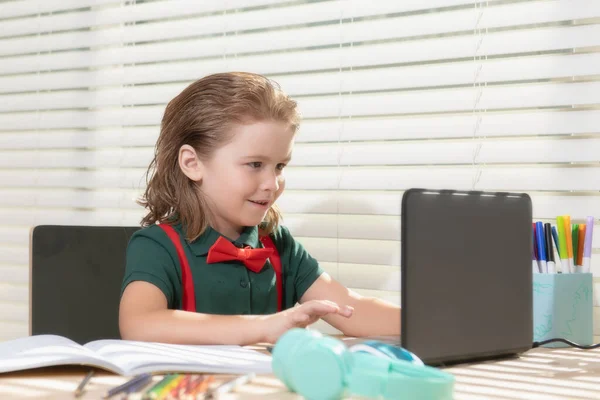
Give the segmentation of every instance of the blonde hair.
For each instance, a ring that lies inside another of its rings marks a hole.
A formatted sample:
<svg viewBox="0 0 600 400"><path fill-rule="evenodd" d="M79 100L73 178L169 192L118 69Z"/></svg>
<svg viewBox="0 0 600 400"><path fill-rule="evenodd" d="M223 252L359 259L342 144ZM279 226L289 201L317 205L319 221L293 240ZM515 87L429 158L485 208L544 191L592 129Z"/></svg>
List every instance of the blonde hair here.
<svg viewBox="0 0 600 400"><path fill-rule="evenodd" d="M157 223L182 224L186 227L186 238L191 241L197 239L208 227L207 205L196 183L187 177L181 170L178 163L179 148L186 144L192 146L200 159L209 159L213 152L231 139L231 127L236 124L269 120L289 123L294 132L298 129L300 117L296 109L297 104L282 92L278 84L261 75L241 72L213 74L192 83L167 104L161 124L160 134L156 144L154 157L146 173L147 188L138 203L149 210L140 222L143 227ZM274 204L268 211L264 220L261 224L261 234L270 234L278 225L282 215Z"/></svg>

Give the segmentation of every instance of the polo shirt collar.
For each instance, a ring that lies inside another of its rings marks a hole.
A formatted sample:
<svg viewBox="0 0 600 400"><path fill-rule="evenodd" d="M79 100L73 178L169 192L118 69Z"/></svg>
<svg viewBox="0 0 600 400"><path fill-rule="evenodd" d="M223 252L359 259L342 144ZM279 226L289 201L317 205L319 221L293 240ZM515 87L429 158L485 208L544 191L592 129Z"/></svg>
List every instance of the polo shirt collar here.
<svg viewBox="0 0 600 400"><path fill-rule="evenodd" d="M251 248L255 248L259 247L259 234L257 226L245 227L240 236L237 240L231 240L209 226L202 235L200 235L194 242L188 242L193 253L197 256L206 256L210 248L221 235L239 247L246 246L250 246Z"/></svg>

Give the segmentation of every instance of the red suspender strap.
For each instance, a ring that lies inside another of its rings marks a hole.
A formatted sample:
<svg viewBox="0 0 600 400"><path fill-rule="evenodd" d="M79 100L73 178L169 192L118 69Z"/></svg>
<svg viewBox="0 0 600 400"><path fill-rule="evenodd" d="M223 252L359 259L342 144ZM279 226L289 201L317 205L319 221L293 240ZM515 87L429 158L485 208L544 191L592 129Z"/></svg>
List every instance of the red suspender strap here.
<svg viewBox="0 0 600 400"><path fill-rule="evenodd" d="M269 235L261 237L261 241L265 247L265 248L269 248L274 250L273 254L271 255L270 260L274 270L276 278L277 300L277 312L282 311L283 282L282 281L282 272L281 259L273 241Z"/></svg>
<svg viewBox="0 0 600 400"><path fill-rule="evenodd" d="M157 225L160 226L171 240L175 246L178 257L181 270L182 282L182 287L183 291L182 296L182 310L187 311L196 312L196 307L195 294L193 281L190 267L178 234L171 225L164 224Z"/></svg>

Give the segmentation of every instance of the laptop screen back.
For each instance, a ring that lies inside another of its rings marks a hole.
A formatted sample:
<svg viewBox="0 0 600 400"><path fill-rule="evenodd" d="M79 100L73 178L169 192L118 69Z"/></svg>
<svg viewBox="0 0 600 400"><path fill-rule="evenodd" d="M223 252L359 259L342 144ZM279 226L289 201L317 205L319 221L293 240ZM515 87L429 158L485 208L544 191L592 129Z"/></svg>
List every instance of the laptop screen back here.
<svg viewBox="0 0 600 400"><path fill-rule="evenodd" d="M532 210L530 197L523 194L441 191L412 189L404 193L402 204L401 271L402 323L401 345L430 364L436 364L487 358L518 353L532 347Z"/></svg>

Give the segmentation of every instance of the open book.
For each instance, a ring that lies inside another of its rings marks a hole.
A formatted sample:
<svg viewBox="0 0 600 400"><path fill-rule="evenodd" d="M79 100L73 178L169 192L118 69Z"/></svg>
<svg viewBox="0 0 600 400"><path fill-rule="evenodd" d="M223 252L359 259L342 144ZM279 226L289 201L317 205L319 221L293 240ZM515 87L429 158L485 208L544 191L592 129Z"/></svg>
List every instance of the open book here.
<svg viewBox="0 0 600 400"><path fill-rule="evenodd" d="M105 369L124 376L136 375L142 373L189 372L202 373L271 373L271 356L239 346L225 345L178 345L120 340L99 340L90 342L82 346L64 337L53 335L36 335L3 342L0 342L0 373L50 366L69 365L87 365Z"/></svg>

